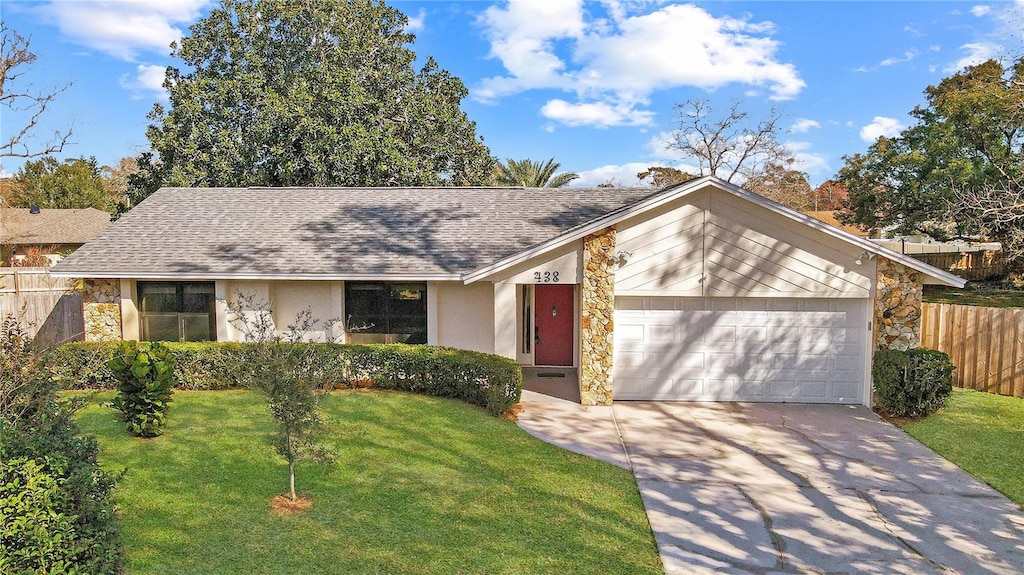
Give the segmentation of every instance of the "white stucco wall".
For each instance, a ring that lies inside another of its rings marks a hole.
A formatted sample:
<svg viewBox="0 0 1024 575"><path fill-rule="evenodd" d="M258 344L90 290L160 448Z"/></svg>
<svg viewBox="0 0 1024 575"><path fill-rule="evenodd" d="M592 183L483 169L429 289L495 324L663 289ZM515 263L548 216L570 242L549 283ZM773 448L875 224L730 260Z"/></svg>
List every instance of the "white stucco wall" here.
<svg viewBox="0 0 1024 575"><path fill-rule="evenodd" d="M436 290L436 306L437 344L440 345L489 353L493 353L495 349L494 308L494 286L489 282L482 282L466 285L456 282L433 282L428 285L428 290Z"/></svg>
<svg viewBox="0 0 1024 575"><path fill-rule="evenodd" d="M140 320L138 308L137 284L136 280L120 279L120 304L122 335L122 340L140 340Z"/></svg>
<svg viewBox="0 0 1024 575"><path fill-rule="evenodd" d="M289 325L295 325L300 314L309 309L311 313L311 319L315 321L311 329L306 330L305 339L309 341L331 341L334 336L333 331L325 331L326 323L331 320L339 320L340 305L335 305L334 300L338 295L335 285L341 282L313 281L276 281L269 284L269 293L275 326L279 332L287 332Z"/></svg>
<svg viewBox="0 0 1024 575"><path fill-rule="evenodd" d="M254 304L269 303L275 328L279 334L288 331L288 326L295 324L298 314L309 308L313 319L318 320L306 333L305 339L311 341L329 341L341 335L341 322L329 332L325 332L325 322L340 317L342 309L342 282L316 281L216 281L218 341L244 341L245 337L241 329L229 322L228 304L236 302L239 293L254 297ZM258 311L253 310L248 315L253 318Z"/></svg>

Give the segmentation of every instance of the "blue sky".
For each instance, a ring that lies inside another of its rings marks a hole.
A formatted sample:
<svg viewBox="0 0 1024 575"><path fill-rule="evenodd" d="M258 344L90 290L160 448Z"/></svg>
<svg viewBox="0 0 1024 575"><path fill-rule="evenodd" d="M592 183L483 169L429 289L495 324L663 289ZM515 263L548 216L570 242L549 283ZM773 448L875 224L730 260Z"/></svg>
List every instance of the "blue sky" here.
<svg viewBox="0 0 1024 575"><path fill-rule="evenodd" d="M520 2L391 2L408 16L417 40L412 47L421 58L430 55L467 84L471 94L462 104L494 155L500 158L554 159L582 176L574 185L636 184L635 174L651 164L687 168L680 158L665 148L666 137L678 124L673 104L696 98L708 99L717 111L737 101L756 118L774 106L785 112L783 141L795 151L800 165L815 186L835 173L845 155L864 151L877 135L893 135L911 122L908 112L923 102L923 90L964 66L991 58L1014 59L1023 54L1024 2L680 2L633 0L581 1L537 0ZM173 63L167 47L214 4L206 0L48 1L1 0L0 15L9 27L28 37L39 61L22 77L38 89L72 84L58 97L36 133L41 137L70 124L75 134L62 157L95 156L102 165L146 150L147 112L166 96L160 87L164 67ZM3 137L19 126L19 115L4 108L0 122ZM7 158L0 167L7 174L16 172L24 160Z"/></svg>

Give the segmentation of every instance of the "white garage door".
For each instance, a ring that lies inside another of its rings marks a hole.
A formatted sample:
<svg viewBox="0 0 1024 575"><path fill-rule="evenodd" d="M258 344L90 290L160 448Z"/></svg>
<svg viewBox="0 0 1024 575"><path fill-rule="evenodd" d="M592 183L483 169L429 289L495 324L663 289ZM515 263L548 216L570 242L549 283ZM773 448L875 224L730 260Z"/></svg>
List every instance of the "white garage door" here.
<svg viewBox="0 0 1024 575"><path fill-rule="evenodd" d="M615 399L838 403L863 404L864 398L869 300L859 299L789 299L662 297L616 297L613 386Z"/></svg>

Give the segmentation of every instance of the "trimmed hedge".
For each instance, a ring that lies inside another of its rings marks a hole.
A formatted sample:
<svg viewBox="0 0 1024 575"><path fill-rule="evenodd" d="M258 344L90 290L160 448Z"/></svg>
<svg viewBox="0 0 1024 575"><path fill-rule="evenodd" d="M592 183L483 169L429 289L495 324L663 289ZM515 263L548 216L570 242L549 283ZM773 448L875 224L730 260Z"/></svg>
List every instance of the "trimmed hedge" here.
<svg viewBox="0 0 1024 575"><path fill-rule="evenodd" d="M458 399L482 407L490 413L500 415L519 402L522 382L521 368L514 361L496 355L436 346L396 344L346 345L326 343L278 343L302 348L299 376L310 377L316 385L327 388L366 387L399 390ZM244 360L253 345L265 344L206 342L198 343L173 343L166 343L175 355L174 374L179 389L202 390L238 389L250 386L252 372ZM62 389L116 389L117 382L107 365L118 342L73 342L53 349L44 361L44 366Z"/></svg>
<svg viewBox="0 0 1024 575"><path fill-rule="evenodd" d="M888 350L879 350L875 352L872 364L872 377L878 407L891 415L901 417L914 417L927 415L941 408L952 392L953 382L952 374L955 368L947 354L939 351L921 348L908 351Z"/></svg>

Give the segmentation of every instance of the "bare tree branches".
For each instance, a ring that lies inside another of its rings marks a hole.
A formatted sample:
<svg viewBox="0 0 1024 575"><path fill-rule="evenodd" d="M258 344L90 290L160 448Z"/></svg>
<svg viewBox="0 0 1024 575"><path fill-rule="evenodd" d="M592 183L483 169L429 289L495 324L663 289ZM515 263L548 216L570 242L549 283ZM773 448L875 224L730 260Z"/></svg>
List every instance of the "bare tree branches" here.
<svg viewBox="0 0 1024 575"><path fill-rule="evenodd" d="M1024 176L1019 176L987 185L972 187L960 187L954 190L955 203L951 207L952 217L965 219L979 228L984 236L1001 240L1005 256L1008 261L1024 261Z"/></svg>
<svg viewBox="0 0 1024 575"><path fill-rule="evenodd" d="M45 143L37 146L32 143L32 136L42 117L56 96L65 91L71 84L67 84L49 91L34 91L29 84L21 88L19 79L35 61L37 56L29 50L29 40L7 26L4 22L0 20L0 106L15 112L25 112L28 117L20 128L16 128L0 139L0 157L10 157L31 158L61 152L72 136L72 127L65 130L56 130L52 138ZM10 122L5 122L5 126L10 127ZM17 83L19 87L12 87Z"/></svg>
<svg viewBox="0 0 1024 575"><path fill-rule="evenodd" d="M739 102L734 101L724 116L716 117L708 100L690 100L675 106L679 114L679 125L668 148L680 151L685 160L695 161L699 168L699 176L713 175L731 182L736 178L745 179L765 171L770 166L789 167L793 161L793 153L780 143L777 137L778 125L783 113L773 108L765 119L754 123L747 112L741 109Z"/></svg>

